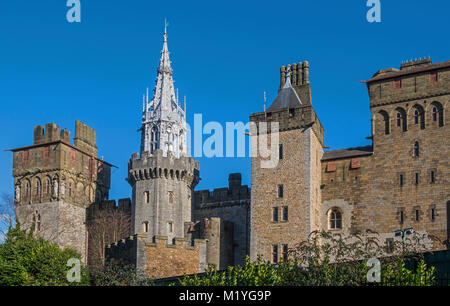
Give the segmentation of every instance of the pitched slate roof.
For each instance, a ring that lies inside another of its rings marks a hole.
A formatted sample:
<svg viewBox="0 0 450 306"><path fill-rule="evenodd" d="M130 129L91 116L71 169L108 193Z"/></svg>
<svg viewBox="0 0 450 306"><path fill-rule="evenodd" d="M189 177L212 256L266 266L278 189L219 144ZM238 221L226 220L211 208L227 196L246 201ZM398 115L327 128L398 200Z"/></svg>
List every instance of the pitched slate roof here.
<svg viewBox="0 0 450 306"><path fill-rule="evenodd" d="M352 148L342 149L324 152L324 154L322 158L322 161L338 159L348 158L360 156L365 156L372 155L373 153L373 148L370 144L369 146L365 146Z"/></svg>

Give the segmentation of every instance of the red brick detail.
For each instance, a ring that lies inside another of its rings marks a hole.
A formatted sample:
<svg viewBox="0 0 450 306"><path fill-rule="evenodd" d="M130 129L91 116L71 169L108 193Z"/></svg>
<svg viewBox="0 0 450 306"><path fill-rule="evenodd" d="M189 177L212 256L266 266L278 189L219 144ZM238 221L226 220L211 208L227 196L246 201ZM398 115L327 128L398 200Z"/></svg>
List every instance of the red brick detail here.
<svg viewBox="0 0 450 306"><path fill-rule="evenodd" d="M351 169L356 169L361 167L360 159L359 158L355 158L351 160Z"/></svg>
<svg viewBox="0 0 450 306"><path fill-rule="evenodd" d="M336 170L336 162L332 161L330 162L328 162L327 165L327 172L335 172Z"/></svg>
<svg viewBox="0 0 450 306"><path fill-rule="evenodd" d="M29 151L25 150L26 151L22 151L22 161L23 163L28 162L29 158Z"/></svg>
<svg viewBox="0 0 450 306"><path fill-rule="evenodd" d="M49 149L51 148L47 147L43 147L45 148L42 148L43 159L48 159L50 155L50 151Z"/></svg>

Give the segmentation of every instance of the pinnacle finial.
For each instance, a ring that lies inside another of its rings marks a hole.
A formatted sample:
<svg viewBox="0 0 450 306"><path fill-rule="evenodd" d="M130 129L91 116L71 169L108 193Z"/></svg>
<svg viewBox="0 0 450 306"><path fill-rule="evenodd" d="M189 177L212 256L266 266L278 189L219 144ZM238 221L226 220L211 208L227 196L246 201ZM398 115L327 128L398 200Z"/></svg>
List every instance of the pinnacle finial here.
<svg viewBox="0 0 450 306"><path fill-rule="evenodd" d="M167 29L168 23L166 19L165 18L164 25L164 41L168 40L167 39Z"/></svg>

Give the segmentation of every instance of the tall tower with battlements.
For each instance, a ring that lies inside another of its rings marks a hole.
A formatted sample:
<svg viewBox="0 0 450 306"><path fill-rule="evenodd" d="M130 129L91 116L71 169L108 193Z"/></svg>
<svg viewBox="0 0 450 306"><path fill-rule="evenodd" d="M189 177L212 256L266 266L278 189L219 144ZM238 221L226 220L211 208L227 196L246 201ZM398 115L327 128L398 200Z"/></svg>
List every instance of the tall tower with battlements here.
<svg viewBox="0 0 450 306"><path fill-rule="evenodd" d="M72 145L70 133L67 129L60 130L59 126L53 123L34 127L34 140L32 145L13 149L13 171L15 191L15 215L22 229L29 229L34 227L34 233L62 247L72 248L80 253L84 263L86 263L88 246L88 234L86 226L86 209L93 203L108 199L110 184L111 164L97 157L96 131L79 121L75 122L75 140Z"/></svg>
<svg viewBox="0 0 450 306"><path fill-rule="evenodd" d="M134 234L146 234L149 240L157 236L166 236L170 244L176 238L185 238L185 228L191 224L191 204L194 188L199 180L199 163L187 155L185 110L181 109L178 103L178 98L175 93L172 75L172 69L167 44L167 32L165 31L159 66L157 70L157 76L153 99L149 103L148 94L144 97L142 123L141 152L133 154L128 165L129 174L127 179L132 188L132 221Z"/></svg>
<svg viewBox="0 0 450 306"><path fill-rule="evenodd" d="M320 203L320 186L322 149L323 145L323 128L312 106L311 101L309 78L309 65L307 61L281 68L281 80L278 96L265 112L250 114L250 121L256 124L256 144L264 143L264 138L270 148L278 133L278 145L274 144L276 147L275 158L278 162L272 167L263 166L262 162L265 158L259 152L251 159L251 166L250 259L255 260L259 254L265 259L277 263L287 256L288 250L307 238L310 233L318 228L318 221L313 217L319 215ZM278 124L279 131L272 130L274 124Z"/></svg>

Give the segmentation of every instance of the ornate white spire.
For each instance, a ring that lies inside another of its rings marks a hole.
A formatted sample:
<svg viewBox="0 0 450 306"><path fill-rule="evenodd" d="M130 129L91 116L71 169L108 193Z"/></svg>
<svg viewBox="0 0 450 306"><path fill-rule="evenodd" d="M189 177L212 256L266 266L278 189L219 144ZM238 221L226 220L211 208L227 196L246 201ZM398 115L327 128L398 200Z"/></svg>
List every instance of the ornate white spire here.
<svg viewBox="0 0 450 306"><path fill-rule="evenodd" d="M167 23L165 23L165 27L163 45L159 66L157 70L157 76L153 99L148 103L148 89L147 92L147 98L143 112L141 146L141 152L148 151L152 156L157 148L163 150L163 156L167 156L170 151L177 158L187 154L185 113L178 103L178 98L175 93L172 75L172 71L167 44Z"/></svg>

